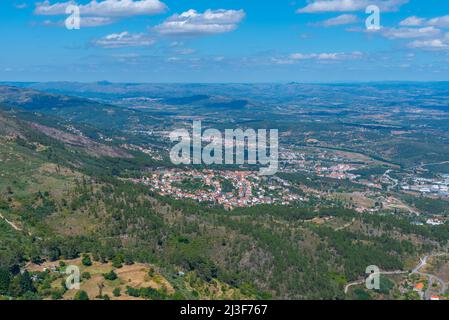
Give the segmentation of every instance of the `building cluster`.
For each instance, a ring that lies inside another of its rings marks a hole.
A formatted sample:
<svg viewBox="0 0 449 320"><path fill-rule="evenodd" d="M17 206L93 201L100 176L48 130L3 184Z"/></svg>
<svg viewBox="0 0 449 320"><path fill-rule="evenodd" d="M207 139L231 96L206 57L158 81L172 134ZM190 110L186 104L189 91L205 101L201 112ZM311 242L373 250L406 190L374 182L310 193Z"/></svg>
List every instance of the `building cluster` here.
<svg viewBox="0 0 449 320"><path fill-rule="evenodd" d="M74 134L81 137L84 136L83 132L79 130L72 125L67 125L66 124L65 129L73 134Z"/></svg>
<svg viewBox="0 0 449 320"><path fill-rule="evenodd" d="M348 159L326 152L322 152L315 154L309 154L301 153L284 149L280 153L281 164L284 172L302 172L315 174L322 177L327 177L337 179L345 179L354 180L360 176L349 172L358 169L357 165L352 164L348 162Z"/></svg>
<svg viewBox="0 0 449 320"><path fill-rule="evenodd" d="M152 158L156 160L163 160L163 158L160 153L156 150L152 148L148 147L144 148L144 147L131 144L122 144L121 146L123 149L135 151L139 151L146 154Z"/></svg>
<svg viewBox="0 0 449 320"><path fill-rule="evenodd" d="M418 192L431 195L449 197L449 175L444 175L440 178L434 178L436 179L426 178L414 177L406 183L401 184L401 188L406 191L411 191Z"/></svg>
<svg viewBox="0 0 449 320"><path fill-rule="evenodd" d="M399 291L403 296L407 296L411 291L421 300L429 300L434 301L443 300L447 300L447 296L437 294L438 290L438 287L433 287L433 286L429 288L429 281L426 277L422 276L417 276L413 277L409 277L403 281L399 285Z"/></svg>
<svg viewBox="0 0 449 320"><path fill-rule="evenodd" d="M353 180L359 177L359 175L354 174L350 172L350 171L358 169L354 166L349 164L338 164L330 167L318 167L316 168L317 174L318 176L322 176L341 180L346 179Z"/></svg>
<svg viewBox="0 0 449 320"><path fill-rule="evenodd" d="M293 193L285 186L289 185L281 179L275 178L260 177L257 172L247 171L234 171L194 170L184 171L173 169L153 173L136 181L148 185L151 190L161 195L173 197L177 199L189 199L201 202L211 202L222 205L229 210L238 207L248 207L260 204L281 204L285 205L302 199L297 194ZM184 188L183 185L186 182L195 187Z"/></svg>
<svg viewBox="0 0 449 320"><path fill-rule="evenodd" d="M103 135L104 134L98 133L99 139L107 142L112 142L115 141L111 138Z"/></svg>

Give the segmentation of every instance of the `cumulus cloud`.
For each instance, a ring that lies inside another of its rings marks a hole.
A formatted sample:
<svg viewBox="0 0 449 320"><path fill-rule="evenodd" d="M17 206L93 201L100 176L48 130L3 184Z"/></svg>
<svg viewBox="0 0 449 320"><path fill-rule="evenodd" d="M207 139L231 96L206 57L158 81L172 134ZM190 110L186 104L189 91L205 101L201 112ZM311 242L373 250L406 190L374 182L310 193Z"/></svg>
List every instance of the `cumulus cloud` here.
<svg viewBox="0 0 449 320"><path fill-rule="evenodd" d="M190 55L195 53L196 51L195 49L188 48L184 49L176 50L176 53L180 55Z"/></svg>
<svg viewBox="0 0 449 320"><path fill-rule="evenodd" d="M409 0L315 0L310 3L304 7L297 10L297 13L311 13L334 12L348 12L364 10L367 6L372 5L377 5L381 10L385 12L392 11L396 11L403 5L409 2Z"/></svg>
<svg viewBox="0 0 449 320"><path fill-rule="evenodd" d="M442 28L449 28L449 15L445 15L447 16L442 16L429 19L422 18L414 16L409 17L402 21L400 23L401 26L424 26L424 25L437 27Z"/></svg>
<svg viewBox="0 0 449 320"><path fill-rule="evenodd" d="M208 9L204 13L200 13L192 9L180 14L175 14L170 17L161 24L155 27L154 30L163 35L189 35L191 36L223 33L232 31L236 29L245 16L245 12L242 10L212 10Z"/></svg>
<svg viewBox="0 0 449 320"><path fill-rule="evenodd" d="M81 17L80 20L80 27L93 27L107 25L114 23L116 20L111 18L105 17Z"/></svg>
<svg viewBox="0 0 449 320"><path fill-rule="evenodd" d="M94 41L93 44L100 47L107 48L111 49L111 48L134 47L150 46L155 43L154 39L149 38L143 34L131 34L126 31L121 33L116 33L108 35L100 39Z"/></svg>
<svg viewBox="0 0 449 320"><path fill-rule="evenodd" d="M410 27L417 26L421 26L424 24L425 20L425 19L414 16L412 16L403 20L398 24L401 26L405 26Z"/></svg>
<svg viewBox="0 0 449 320"><path fill-rule="evenodd" d="M289 58L293 60L308 60L312 59L319 60L337 60L352 59L361 57L363 54L360 52L353 52L351 53L315 53L309 54L295 53L290 55Z"/></svg>
<svg viewBox="0 0 449 320"><path fill-rule="evenodd" d="M437 38L425 39L418 39L408 43L408 47L411 48L424 50L431 51L449 51L449 33L446 33Z"/></svg>
<svg viewBox="0 0 449 320"><path fill-rule="evenodd" d="M391 40L408 40L410 41L406 44L408 48L432 51L449 51L449 33L442 31L446 28L449 28L449 15L426 19L421 17L413 16L408 17L400 22L398 28L388 27L381 28L378 34Z"/></svg>
<svg viewBox="0 0 449 320"><path fill-rule="evenodd" d="M94 27L108 25L117 22L119 19L139 15L153 15L164 12L168 7L158 0L103 0L101 1L93 0L85 4L78 5L81 17L81 27ZM48 0L36 3L35 14L45 16L53 16L66 15L66 8L70 5L77 5L75 1L57 2L52 4ZM43 24L47 26L64 26L64 22L47 20Z"/></svg>
<svg viewBox="0 0 449 320"><path fill-rule="evenodd" d="M449 44L444 41L441 39L434 39L430 40L417 40L413 41L407 45L411 48L414 48L428 50L444 50L449 49Z"/></svg>
<svg viewBox="0 0 449 320"><path fill-rule="evenodd" d="M357 16L352 14L343 14L336 17L328 19L317 24L315 25L321 26L328 27L344 25L352 24L358 22L359 20Z"/></svg>
<svg viewBox="0 0 449 320"><path fill-rule="evenodd" d="M382 35L390 39L413 39L413 41L407 43L408 48L432 51L449 51L449 33L444 33L442 29L449 28L449 15L437 17L428 19L415 16L411 16L403 20L398 24L404 28L384 28L382 31Z"/></svg>
<svg viewBox="0 0 449 320"><path fill-rule="evenodd" d="M326 53L314 54L310 54L294 53L289 56L290 59L295 60L307 60L311 59L326 60L333 60L337 59L338 54L336 53Z"/></svg>
<svg viewBox="0 0 449 320"><path fill-rule="evenodd" d="M85 5L78 5L81 15L112 17L124 17L140 15L153 15L162 13L167 9L166 5L158 0L107 0L99 1L93 0ZM76 5L76 1L58 2L52 4L48 0L36 4L35 15L64 15L68 5Z"/></svg>
<svg viewBox="0 0 449 320"><path fill-rule="evenodd" d="M95 27L107 25L111 24L117 21L115 19L107 17L81 17L80 20L80 27L84 28L87 27ZM43 23L44 26L47 26L52 27L50 26L59 27L64 27L65 25L65 21L59 21L45 20Z"/></svg>
<svg viewBox="0 0 449 320"><path fill-rule="evenodd" d="M283 65L289 65L297 63L301 61L329 62L347 60L358 59L362 57L364 53L357 51L349 53L340 53L336 52L332 53L293 53L288 56L280 57L272 57L271 62L276 64Z"/></svg>
<svg viewBox="0 0 449 320"><path fill-rule="evenodd" d="M447 16L443 16L430 19L427 23L428 25L443 28L449 28L449 15L445 15Z"/></svg>
<svg viewBox="0 0 449 320"><path fill-rule="evenodd" d="M385 37L389 39L403 39L424 38L428 38L437 36L441 34L441 30L435 28L431 26L432 27L412 28L383 28L381 33Z"/></svg>

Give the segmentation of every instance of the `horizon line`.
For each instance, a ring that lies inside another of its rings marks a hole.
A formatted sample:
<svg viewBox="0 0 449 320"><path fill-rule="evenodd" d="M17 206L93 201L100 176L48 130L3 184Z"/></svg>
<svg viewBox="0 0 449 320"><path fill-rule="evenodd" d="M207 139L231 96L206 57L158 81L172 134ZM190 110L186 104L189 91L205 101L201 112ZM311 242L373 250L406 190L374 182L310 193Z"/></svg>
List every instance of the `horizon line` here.
<svg viewBox="0 0 449 320"><path fill-rule="evenodd" d="M105 80L83 81L53 80L51 81L18 81L0 80L0 85L11 84L41 84L62 83L85 84L143 84L173 85L177 84L182 85L223 85L240 84L244 85L269 84L301 84L305 85L320 84L326 85L335 84L365 84L388 83L438 83L449 83L449 79L447 80L379 80L363 81L351 80L322 82L320 81L303 82L299 81L284 81L242 82L187 82L183 81L163 82L136 82L124 81L124 82Z"/></svg>

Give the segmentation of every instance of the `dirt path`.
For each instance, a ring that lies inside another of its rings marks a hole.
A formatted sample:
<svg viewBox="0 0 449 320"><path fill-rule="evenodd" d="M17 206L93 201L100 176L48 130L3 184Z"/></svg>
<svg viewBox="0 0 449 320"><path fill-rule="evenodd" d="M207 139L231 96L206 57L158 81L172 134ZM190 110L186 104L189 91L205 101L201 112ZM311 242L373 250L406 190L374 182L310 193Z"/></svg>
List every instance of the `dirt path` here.
<svg viewBox="0 0 449 320"><path fill-rule="evenodd" d="M351 221L340 227L335 229L335 231L340 231L350 227L352 225L353 225L356 220L356 218L353 218Z"/></svg>
<svg viewBox="0 0 449 320"><path fill-rule="evenodd" d="M22 231L22 229L20 228L12 222L7 219L0 213L0 218L4 220L7 223L14 229L17 231Z"/></svg>

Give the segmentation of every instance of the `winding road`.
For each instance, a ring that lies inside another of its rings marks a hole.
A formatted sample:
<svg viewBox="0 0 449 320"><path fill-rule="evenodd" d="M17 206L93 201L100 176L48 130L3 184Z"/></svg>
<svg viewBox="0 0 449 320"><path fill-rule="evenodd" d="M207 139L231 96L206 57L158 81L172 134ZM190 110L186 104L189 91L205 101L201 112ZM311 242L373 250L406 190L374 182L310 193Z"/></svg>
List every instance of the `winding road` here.
<svg viewBox="0 0 449 320"><path fill-rule="evenodd" d="M430 300L431 296L430 291L431 293L432 284L437 281L440 285L440 289L439 294L441 295L445 294L448 289L447 283L442 279L434 275L425 273L419 271L426 266L429 258L446 255L449 253L437 253L439 254L434 254L421 258L419 263L409 274L417 274L428 278L428 290L424 293L425 300ZM365 283L366 279L363 279L347 284L344 289L346 295L350 287L363 284ZM387 271L385 272L380 272L379 274L385 275L404 274L408 274L408 271Z"/></svg>
<svg viewBox="0 0 449 320"><path fill-rule="evenodd" d="M348 291L351 286L353 286L363 284L366 282L366 278L362 280L357 281L347 284L344 289L345 294L347 294ZM407 271L403 271L397 270L399 271L390 271L380 272L377 274L384 275L390 275L405 274L409 272ZM373 275L376 274L378 273L373 273Z"/></svg>
<svg viewBox="0 0 449 320"><path fill-rule="evenodd" d="M399 183L399 181L398 180L393 178L388 174L392 172L392 171L393 170L389 169L383 174L383 178L393 182L393 185L389 186L388 187L389 190L394 189Z"/></svg>
<svg viewBox="0 0 449 320"><path fill-rule="evenodd" d="M433 257L445 255L445 253L439 253L441 254L436 254L429 256L425 256L424 258L420 259L420 263L418 265L411 273L412 274L417 274L428 278L428 288L426 292L425 293L425 300L430 300L431 296L430 291L431 293L432 284L437 281L440 285L440 289L439 294L441 295L445 294L448 288L447 283L442 279L434 275L426 273L420 272L421 269L427 265L427 262L430 257Z"/></svg>
<svg viewBox="0 0 449 320"><path fill-rule="evenodd" d="M422 169L423 167L428 166L438 165L445 164L449 163L449 161L442 161L440 162L432 163L422 164L414 166L407 168L407 170L413 170L418 168Z"/></svg>

